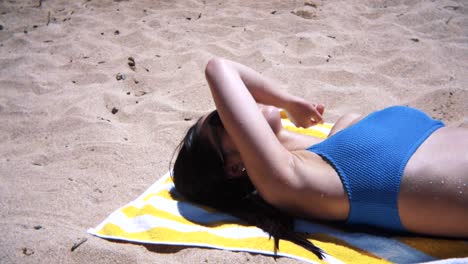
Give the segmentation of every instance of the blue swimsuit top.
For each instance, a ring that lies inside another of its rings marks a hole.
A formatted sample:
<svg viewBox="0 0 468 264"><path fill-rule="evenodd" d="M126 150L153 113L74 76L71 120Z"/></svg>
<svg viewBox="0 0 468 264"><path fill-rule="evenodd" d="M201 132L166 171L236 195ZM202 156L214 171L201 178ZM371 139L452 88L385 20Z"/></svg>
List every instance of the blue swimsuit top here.
<svg viewBox="0 0 468 264"><path fill-rule="evenodd" d="M339 175L346 191L350 202L350 210L347 221L348 223L370 225L400 231L404 231L398 212L398 195L400 188L401 177L409 159L421 144L437 129L444 126L442 122L431 118L421 111L409 107L395 106L371 114L357 123L339 132L320 143L309 147L308 150L317 154L333 166Z"/></svg>

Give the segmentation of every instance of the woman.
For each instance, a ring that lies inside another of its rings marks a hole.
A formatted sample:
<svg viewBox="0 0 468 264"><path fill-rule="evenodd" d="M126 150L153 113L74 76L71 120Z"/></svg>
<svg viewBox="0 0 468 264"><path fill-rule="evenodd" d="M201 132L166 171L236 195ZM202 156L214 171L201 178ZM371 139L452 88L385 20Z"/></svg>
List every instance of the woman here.
<svg viewBox="0 0 468 264"><path fill-rule="evenodd" d="M349 113L338 120L326 140L296 134L282 129L277 107L285 109L290 117L297 126L306 127L322 122L323 106L312 104L275 88L275 84L248 67L228 60L216 58L209 61L205 72L217 110L201 118L188 132L180 147L173 174L176 189L187 198L228 211L263 228L278 239L288 239L305 247L320 255L319 250L292 232L291 216L346 222L359 225L369 225L396 231L412 232L430 235L457 237L468 237L468 130L463 128L447 128L439 121L434 120L418 110L405 107L391 107L364 117Z"/></svg>

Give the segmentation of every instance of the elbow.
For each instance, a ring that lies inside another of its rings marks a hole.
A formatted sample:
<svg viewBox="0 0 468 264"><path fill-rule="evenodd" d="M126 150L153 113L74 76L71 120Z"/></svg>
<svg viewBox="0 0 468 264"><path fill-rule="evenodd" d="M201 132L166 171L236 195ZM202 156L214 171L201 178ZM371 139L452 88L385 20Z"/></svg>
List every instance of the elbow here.
<svg viewBox="0 0 468 264"><path fill-rule="evenodd" d="M205 68L205 75L207 79L208 80L209 80L218 73L223 68L225 64L224 59L218 57L214 57L209 60Z"/></svg>

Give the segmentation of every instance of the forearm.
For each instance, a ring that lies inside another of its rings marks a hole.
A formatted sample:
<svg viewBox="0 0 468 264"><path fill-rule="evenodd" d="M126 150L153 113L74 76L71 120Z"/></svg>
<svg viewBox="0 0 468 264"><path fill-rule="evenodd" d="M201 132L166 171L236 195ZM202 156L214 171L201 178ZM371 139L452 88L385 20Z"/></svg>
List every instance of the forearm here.
<svg viewBox="0 0 468 264"><path fill-rule="evenodd" d="M249 95L242 95L242 89L238 90L230 91L243 97L238 100L218 100L221 105L217 105L217 107L227 107L226 102L235 102L238 104L244 101L249 97L258 103L275 106L284 109L288 111L288 116L297 126L306 127L319 123L323 121L321 116L324 110L323 105L318 105L312 104L304 99L288 93L279 87L280 85L250 68L241 64L231 61L223 59L214 59L209 62L205 71L206 76L212 90L213 97L220 96L218 89L231 85L238 87L244 87ZM224 96L232 97L235 94L225 94ZM230 107L234 107L232 104Z"/></svg>
<svg viewBox="0 0 468 264"><path fill-rule="evenodd" d="M263 104L268 105L272 105L280 108L287 109L288 106L301 99L299 97L292 95L281 89L281 85L271 79L264 76L252 69L244 65L228 60L223 60L237 72L249 91L257 102Z"/></svg>

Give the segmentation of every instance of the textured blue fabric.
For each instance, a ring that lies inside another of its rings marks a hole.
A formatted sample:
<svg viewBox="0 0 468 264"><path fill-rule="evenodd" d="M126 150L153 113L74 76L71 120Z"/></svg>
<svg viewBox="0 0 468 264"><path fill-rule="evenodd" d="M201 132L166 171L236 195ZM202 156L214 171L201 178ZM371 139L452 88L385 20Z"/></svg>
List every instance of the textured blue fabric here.
<svg viewBox="0 0 468 264"><path fill-rule="evenodd" d="M401 178L406 165L409 159L420 145L437 129L444 126L442 122L431 118L419 110L402 106L394 106L371 114L359 122L339 132L322 142L307 149L319 155L331 164L338 173L347 192L350 203L350 210L347 221L351 224L365 224L400 231L405 231L400 221L397 204Z"/></svg>

